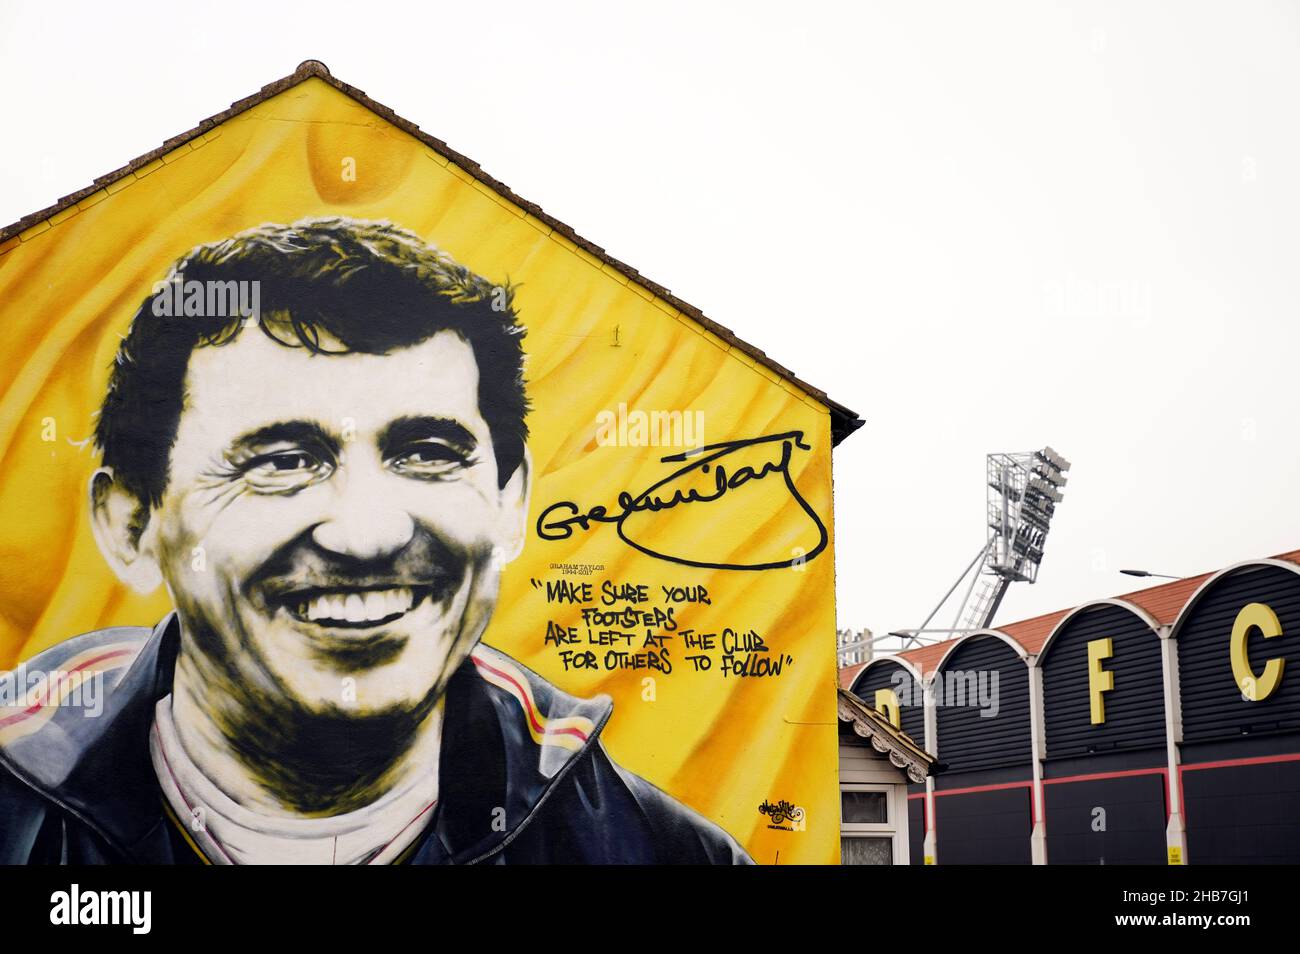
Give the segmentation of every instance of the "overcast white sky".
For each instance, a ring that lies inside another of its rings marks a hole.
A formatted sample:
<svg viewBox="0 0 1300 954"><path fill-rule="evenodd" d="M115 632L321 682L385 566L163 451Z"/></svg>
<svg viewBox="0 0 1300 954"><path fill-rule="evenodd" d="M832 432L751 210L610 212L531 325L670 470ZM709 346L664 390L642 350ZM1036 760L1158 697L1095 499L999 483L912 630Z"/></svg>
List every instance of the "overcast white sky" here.
<svg viewBox="0 0 1300 954"><path fill-rule="evenodd" d="M917 625L984 541L984 454L1052 445L1075 463L1037 585L1013 588L997 621L1005 622L1138 587L1121 566L1184 575L1299 547L1296 354L1300 341L1300 14L1295 3L679 3L656 0L633 9L598 3L257 3L118 5L4 1L0 8L0 57L8 87L0 105L0 223L37 210L312 59L481 163L486 170L863 415L868 423L835 452L839 625L887 630Z"/></svg>

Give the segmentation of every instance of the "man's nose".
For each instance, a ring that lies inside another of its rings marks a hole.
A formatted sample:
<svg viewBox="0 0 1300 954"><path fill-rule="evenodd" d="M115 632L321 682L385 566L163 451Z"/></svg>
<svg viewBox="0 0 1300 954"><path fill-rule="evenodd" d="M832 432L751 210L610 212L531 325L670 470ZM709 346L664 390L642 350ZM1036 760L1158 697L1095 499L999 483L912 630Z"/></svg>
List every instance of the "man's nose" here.
<svg viewBox="0 0 1300 954"><path fill-rule="evenodd" d="M414 522L408 511L393 503L391 488L384 486L386 473L381 466L355 461L340 468L335 498L329 516L312 530L314 542L325 550L358 559L374 559L400 551L411 541L414 533Z"/></svg>

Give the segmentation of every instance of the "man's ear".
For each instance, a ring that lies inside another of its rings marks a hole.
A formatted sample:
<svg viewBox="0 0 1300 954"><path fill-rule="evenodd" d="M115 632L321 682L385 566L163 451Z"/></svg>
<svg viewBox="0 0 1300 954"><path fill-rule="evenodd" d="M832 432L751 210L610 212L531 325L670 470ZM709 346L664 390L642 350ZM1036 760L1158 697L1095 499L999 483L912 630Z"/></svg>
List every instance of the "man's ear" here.
<svg viewBox="0 0 1300 954"><path fill-rule="evenodd" d="M143 595L151 594L162 582L160 567L146 534L149 522L149 505L140 500L117 480L111 468L101 467L92 474L89 485L91 524L94 537L102 555L122 582Z"/></svg>
<svg viewBox="0 0 1300 954"><path fill-rule="evenodd" d="M519 465L500 492L500 508L497 549L501 564L506 564L514 560L522 551L527 534L527 526L533 469L533 464L529 450L525 445Z"/></svg>

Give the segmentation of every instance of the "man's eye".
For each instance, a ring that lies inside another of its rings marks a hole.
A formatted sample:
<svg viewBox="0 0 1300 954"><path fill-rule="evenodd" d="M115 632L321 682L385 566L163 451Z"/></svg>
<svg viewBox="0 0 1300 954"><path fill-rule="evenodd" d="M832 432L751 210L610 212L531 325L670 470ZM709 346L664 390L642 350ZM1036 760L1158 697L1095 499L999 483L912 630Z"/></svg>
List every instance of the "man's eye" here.
<svg viewBox="0 0 1300 954"><path fill-rule="evenodd" d="M413 476L442 476L464 466L469 462L464 454L452 446L436 442L423 442L409 446L391 460L391 465L396 472Z"/></svg>
<svg viewBox="0 0 1300 954"><path fill-rule="evenodd" d="M287 450L264 454L250 461L244 470L244 479L253 490L263 493L277 493L297 490L329 474L332 468L330 464L314 454L300 450Z"/></svg>
<svg viewBox="0 0 1300 954"><path fill-rule="evenodd" d="M281 472L308 469L318 464L314 458L304 452L273 454L264 465L275 471Z"/></svg>

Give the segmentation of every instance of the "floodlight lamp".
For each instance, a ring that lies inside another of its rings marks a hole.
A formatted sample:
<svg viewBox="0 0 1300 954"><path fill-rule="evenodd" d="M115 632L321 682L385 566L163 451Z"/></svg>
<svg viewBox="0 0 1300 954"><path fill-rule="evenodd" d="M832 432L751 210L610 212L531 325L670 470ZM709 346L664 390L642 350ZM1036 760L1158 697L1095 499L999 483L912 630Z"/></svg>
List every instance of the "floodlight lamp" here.
<svg viewBox="0 0 1300 954"><path fill-rule="evenodd" d="M1071 464L1051 447L1047 446L1041 452L1056 468L1062 472L1069 471Z"/></svg>

